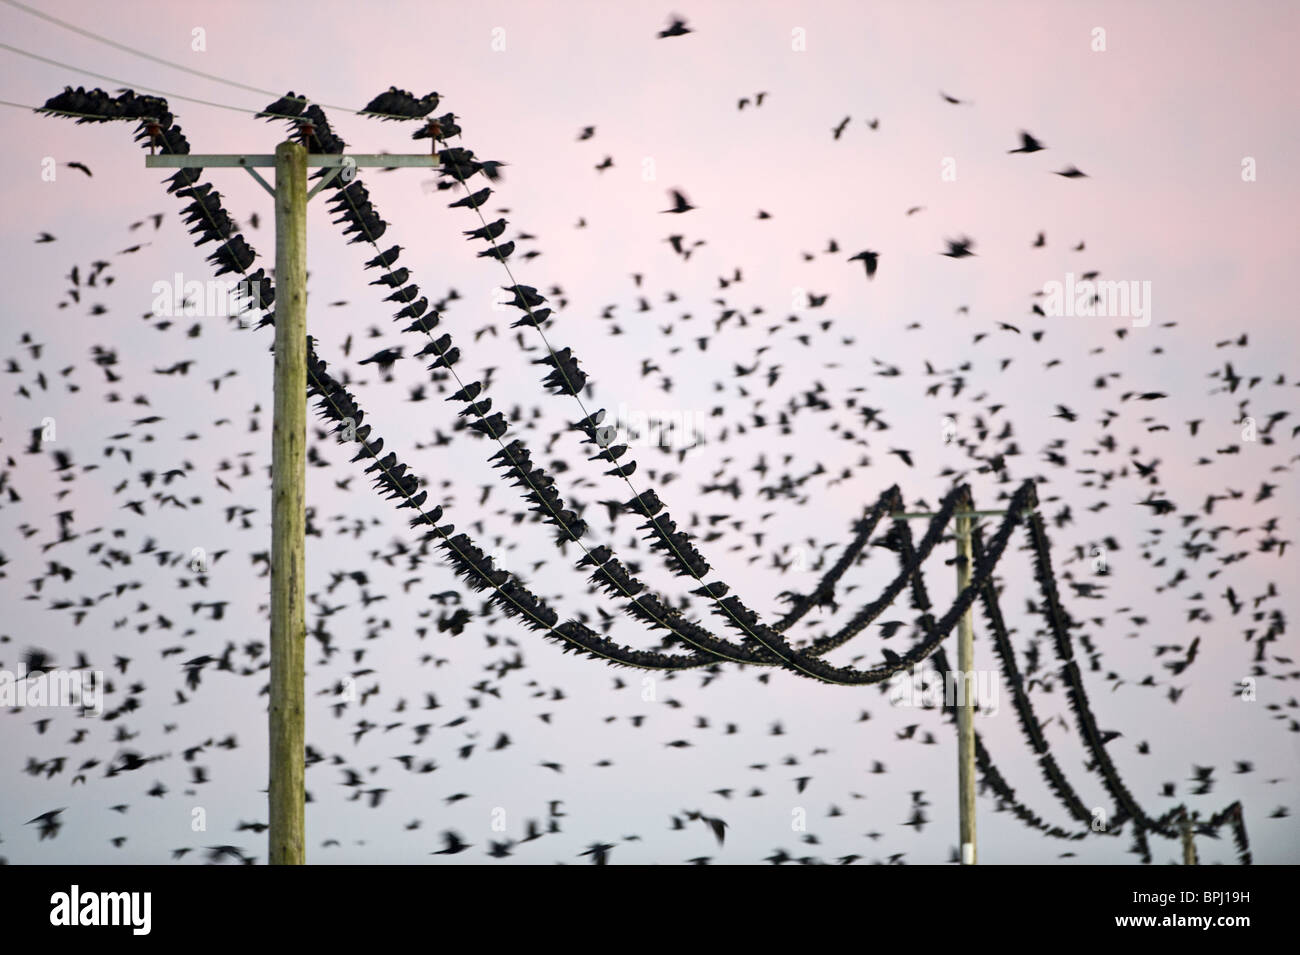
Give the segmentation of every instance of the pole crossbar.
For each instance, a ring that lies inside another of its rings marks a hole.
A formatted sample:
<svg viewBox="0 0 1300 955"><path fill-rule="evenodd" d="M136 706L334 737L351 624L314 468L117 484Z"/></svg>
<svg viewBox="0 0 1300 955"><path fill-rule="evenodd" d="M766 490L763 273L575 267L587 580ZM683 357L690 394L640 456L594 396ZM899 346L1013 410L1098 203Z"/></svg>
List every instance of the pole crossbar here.
<svg viewBox="0 0 1300 955"><path fill-rule="evenodd" d="M274 154L161 154L145 157L146 168L179 168L262 167L273 168L276 164ZM308 154L306 164L308 168L331 168L348 166L389 168L410 167L434 167L442 164L438 156L423 154L382 154Z"/></svg>
<svg viewBox="0 0 1300 955"><path fill-rule="evenodd" d="M1003 516L1008 512L1004 510L954 510L953 517L966 517ZM909 519L933 519L938 512L920 511L918 512L895 512L890 514L889 518L894 520ZM1022 511L1022 515L1027 516L1033 512L1032 508L1027 508Z"/></svg>

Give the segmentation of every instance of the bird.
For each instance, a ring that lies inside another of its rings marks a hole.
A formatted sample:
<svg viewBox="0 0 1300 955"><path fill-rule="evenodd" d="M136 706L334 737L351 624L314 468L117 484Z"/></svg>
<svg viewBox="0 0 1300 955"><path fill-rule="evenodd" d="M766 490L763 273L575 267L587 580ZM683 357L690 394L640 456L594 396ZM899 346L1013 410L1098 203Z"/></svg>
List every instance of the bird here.
<svg viewBox="0 0 1300 955"><path fill-rule="evenodd" d="M1064 169L1059 171L1055 171L1054 174L1066 178L1085 178L1087 175L1071 164Z"/></svg>
<svg viewBox="0 0 1300 955"><path fill-rule="evenodd" d="M910 467L914 466L912 458L909 451L904 449L889 449L888 453L895 455L906 465Z"/></svg>
<svg viewBox="0 0 1300 955"><path fill-rule="evenodd" d="M478 238L490 240L499 237L505 230L507 223L504 218L500 218L477 229L462 232L464 235L470 238ZM402 271L404 282L406 270Z"/></svg>
<svg viewBox="0 0 1300 955"><path fill-rule="evenodd" d="M477 253L477 257L496 257L503 260L509 257L515 249L515 242L511 240L501 244L481 251Z"/></svg>
<svg viewBox="0 0 1300 955"><path fill-rule="evenodd" d="M692 210L697 207L692 206L680 190L674 189L669 191L669 195L673 205L671 209L661 211L665 213L681 214Z"/></svg>
<svg viewBox="0 0 1300 955"><path fill-rule="evenodd" d="M1040 151L1046 148L1034 137L1026 131L1021 131L1020 135L1021 139L1021 147L1009 150L1008 153L1031 153Z"/></svg>
<svg viewBox="0 0 1300 955"><path fill-rule="evenodd" d="M77 161L70 161L66 163L69 168L76 169L83 172L88 177L93 177L93 173L84 163Z"/></svg>
<svg viewBox="0 0 1300 955"><path fill-rule="evenodd" d="M38 840L42 841L48 838L56 838L64 822L57 817L66 810L62 808L45 812L30 820L26 824L38 824Z"/></svg>
<svg viewBox="0 0 1300 955"><path fill-rule="evenodd" d="M683 36L694 31L687 25L685 20L675 15L671 17L669 26L657 34L658 38L666 38Z"/></svg>
<svg viewBox="0 0 1300 955"><path fill-rule="evenodd" d="M430 854L457 854L471 848L471 844L465 844L459 834L451 830L442 833L444 848L440 850L436 850Z"/></svg>
<svg viewBox="0 0 1300 955"><path fill-rule="evenodd" d="M864 250L849 258L849 261L862 261L864 265L867 278L872 279L876 273L878 261L879 253L868 250Z"/></svg>
<svg viewBox="0 0 1300 955"><path fill-rule="evenodd" d="M611 844L597 842L592 844L579 855L591 857L592 865L604 865L608 864L609 853L615 846Z"/></svg>
<svg viewBox="0 0 1300 955"><path fill-rule="evenodd" d="M949 239L945 240L948 250L939 254L950 257L957 258L971 256L976 254L970 250L975 241L966 236L962 236L955 239Z"/></svg>

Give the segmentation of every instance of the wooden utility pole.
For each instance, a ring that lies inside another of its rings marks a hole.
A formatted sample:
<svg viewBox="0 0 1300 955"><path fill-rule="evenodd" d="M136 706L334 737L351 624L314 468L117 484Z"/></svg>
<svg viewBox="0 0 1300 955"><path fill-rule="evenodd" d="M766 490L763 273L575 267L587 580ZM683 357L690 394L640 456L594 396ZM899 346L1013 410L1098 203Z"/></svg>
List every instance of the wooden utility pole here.
<svg viewBox="0 0 1300 955"><path fill-rule="evenodd" d="M958 642L956 686L961 687L957 708L958 745L959 825L961 865L976 865L975 788L975 743L974 722L975 686L973 636L973 602L958 622ZM956 518L957 568L957 592L961 594L970 584L973 570L971 536L972 518L966 513L959 513Z"/></svg>
<svg viewBox="0 0 1300 955"><path fill-rule="evenodd" d="M974 713L976 678L974 670L973 625L973 601L958 623L958 657L954 680L954 691L960 686L960 700L955 704L958 731L959 844L961 865L977 864L975 798L976 794ZM973 574L971 533L976 519L987 516L1004 516L1004 510L978 510L967 508L954 511L956 547L957 593L969 587ZM929 512L898 512L890 515L894 520L933 519L935 515Z"/></svg>
<svg viewBox="0 0 1300 955"><path fill-rule="evenodd" d="M1198 858L1194 840L1193 825L1193 819L1185 808L1181 817L1182 833L1183 861L1185 865L1198 865Z"/></svg>
<svg viewBox="0 0 1300 955"><path fill-rule="evenodd" d="M305 584L306 299L307 148L287 140L275 149L276 288L274 358L274 402L272 436L272 502L269 745L269 800L270 864L299 865L305 863L305 720L304 716Z"/></svg>
<svg viewBox="0 0 1300 955"><path fill-rule="evenodd" d="M350 184L358 167L438 167L438 155L353 154L309 154L306 147L287 140L273 154L167 154L146 156L146 168L243 168L274 198L276 223L274 381L272 441L271 652L269 724L269 860L271 864L305 864L305 521L306 367L306 211L309 200L339 176ZM307 168L329 170L308 192ZM271 167L277 171L274 189L256 170ZM259 290L252 292L253 302L261 303Z"/></svg>

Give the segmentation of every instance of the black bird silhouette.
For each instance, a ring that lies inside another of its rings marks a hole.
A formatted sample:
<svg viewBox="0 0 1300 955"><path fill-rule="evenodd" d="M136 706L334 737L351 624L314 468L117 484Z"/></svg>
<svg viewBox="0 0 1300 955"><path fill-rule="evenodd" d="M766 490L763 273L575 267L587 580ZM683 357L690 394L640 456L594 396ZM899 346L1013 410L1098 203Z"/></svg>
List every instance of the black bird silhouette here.
<svg viewBox="0 0 1300 955"><path fill-rule="evenodd" d="M382 121L396 121L421 118L436 109L440 98L439 93L431 92L418 99L411 93L394 86L375 97L359 112L363 114L371 114Z"/></svg>
<svg viewBox="0 0 1300 955"><path fill-rule="evenodd" d="M444 848L433 852L430 854L459 854L472 846L464 842L458 833L451 830L442 833L442 837L444 844Z"/></svg>
<svg viewBox="0 0 1300 955"><path fill-rule="evenodd" d="M665 38L682 36L695 31L688 27L685 20L673 14L670 20L670 25L665 29L658 33L658 38Z"/></svg>
<svg viewBox="0 0 1300 955"><path fill-rule="evenodd" d="M1034 137L1026 131L1021 131L1021 147L1009 150L1008 153L1031 153L1040 151L1046 148Z"/></svg>
<svg viewBox="0 0 1300 955"><path fill-rule="evenodd" d="M864 250L851 257L848 261L863 261L865 270L868 279L873 278L877 269L879 253L868 250Z"/></svg>
<svg viewBox="0 0 1300 955"><path fill-rule="evenodd" d="M58 817L65 810L60 809L48 811L30 820L26 824L38 824L39 840L56 837L63 824Z"/></svg>
<svg viewBox="0 0 1300 955"><path fill-rule="evenodd" d="M476 257L496 257L503 260L509 257L515 249L515 242L511 240L497 246L478 252Z"/></svg>
<svg viewBox="0 0 1300 955"><path fill-rule="evenodd" d="M592 860L592 865L607 865L609 853L615 846L611 844L601 843L597 842L590 845L580 856L590 856Z"/></svg>
<svg viewBox="0 0 1300 955"><path fill-rule="evenodd" d="M970 250L975 241L966 236L962 236L955 239L949 239L945 240L948 247L947 251L939 253L946 256L957 258L976 255Z"/></svg>
<svg viewBox="0 0 1300 955"><path fill-rule="evenodd" d="M667 210L661 210L666 213L680 214L697 208L691 205L681 191L674 189L669 191L670 198L672 199L673 207Z"/></svg>

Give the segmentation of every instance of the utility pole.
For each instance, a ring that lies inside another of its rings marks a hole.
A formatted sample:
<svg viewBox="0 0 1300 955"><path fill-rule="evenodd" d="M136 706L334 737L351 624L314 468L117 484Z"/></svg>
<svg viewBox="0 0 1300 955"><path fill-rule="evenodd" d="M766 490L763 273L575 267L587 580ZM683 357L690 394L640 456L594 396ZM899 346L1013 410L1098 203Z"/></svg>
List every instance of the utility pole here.
<svg viewBox="0 0 1300 955"><path fill-rule="evenodd" d="M244 168L274 198L276 222L274 380L272 440L272 502L269 745L269 862L274 865L305 864L305 579L306 309L306 212L308 201L341 173L344 183L352 180L358 167L437 167L436 138L433 155L365 155L309 154L306 147L288 140L278 145L274 155L256 154L210 155L170 154L146 156L146 168ZM326 168L330 170L309 192L307 188L307 168ZM255 170L274 166L277 178L274 188ZM254 294L253 301L260 304L260 294Z"/></svg>
<svg viewBox="0 0 1300 955"><path fill-rule="evenodd" d="M302 864L305 860L305 711L304 706L305 592L306 289L306 147L286 140L277 147L275 155L276 292L274 337L274 397L272 439L272 507L269 749L269 856L271 865Z"/></svg>
<svg viewBox="0 0 1300 955"><path fill-rule="evenodd" d="M974 688L977 682L974 675L973 622L973 601L958 622L957 686L961 688L957 706L959 807L960 818L959 825L961 865L976 865L975 784ZM972 573L971 516L959 513L956 518L957 569L957 592L961 593L971 583Z"/></svg>
<svg viewBox="0 0 1300 955"><path fill-rule="evenodd" d="M976 833L975 734L974 730L975 694L973 601L958 622L958 652L954 687L960 687L956 708L958 735L958 787L960 860L962 865L977 864ZM1005 510L976 510L968 508L954 511L956 548L957 592L961 593L970 584L973 574L971 534L975 519L987 516L1004 516ZM894 520L933 519L935 514L927 512L898 512L890 515Z"/></svg>
<svg viewBox="0 0 1300 955"><path fill-rule="evenodd" d="M1194 839L1193 824L1193 818L1184 807L1181 817L1183 858L1184 865L1199 865Z"/></svg>

